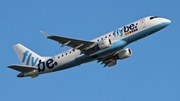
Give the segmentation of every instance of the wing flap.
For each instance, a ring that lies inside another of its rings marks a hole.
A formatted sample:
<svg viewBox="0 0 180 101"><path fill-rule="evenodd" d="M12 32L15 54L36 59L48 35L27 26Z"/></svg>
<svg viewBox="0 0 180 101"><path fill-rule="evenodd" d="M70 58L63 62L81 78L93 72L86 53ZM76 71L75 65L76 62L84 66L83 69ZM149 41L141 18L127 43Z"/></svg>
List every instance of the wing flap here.
<svg viewBox="0 0 180 101"><path fill-rule="evenodd" d="M103 58L96 59L98 60L97 63L101 62L101 66L103 63L105 68L107 65L109 67L113 66L117 64L117 60L115 56L118 52L116 52L112 54Z"/></svg>
<svg viewBox="0 0 180 101"><path fill-rule="evenodd" d="M109 67L113 66L117 64L117 60L111 60L113 61L109 61L107 64L106 62L104 67L108 66Z"/></svg>
<svg viewBox="0 0 180 101"><path fill-rule="evenodd" d="M18 71L24 73L32 71L36 69L37 68L29 66L17 65L9 65L11 66L7 66L10 68Z"/></svg>

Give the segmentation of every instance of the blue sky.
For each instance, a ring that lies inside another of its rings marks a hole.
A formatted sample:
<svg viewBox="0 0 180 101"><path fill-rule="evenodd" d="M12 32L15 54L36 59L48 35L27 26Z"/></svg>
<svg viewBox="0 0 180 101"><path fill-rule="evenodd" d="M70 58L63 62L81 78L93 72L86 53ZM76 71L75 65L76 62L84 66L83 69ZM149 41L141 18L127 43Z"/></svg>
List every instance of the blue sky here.
<svg viewBox="0 0 180 101"><path fill-rule="evenodd" d="M1 0L0 3L0 27L1 65L0 78L1 82L0 91L0 100L3 101L56 101L180 101L180 65L179 61L180 49L179 45L180 41L180 36L178 30L179 28L180 16L178 12L180 1L176 0L147 0L149 1L140 0L136 1L132 0L92 0L88 1L80 0L55 0L51 1L47 0L36 0L32 1L16 0ZM77 67L57 72L41 75L35 79L27 78L18 78L15 76L19 73L6 67L12 64L21 64L12 47L15 44L20 43L24 45L42 56L53 56L70 48L66 47L61 48L57 42L47 39L40 33L40 29L50 34L74 38L86 40L90 40L115 29L149 15L158 15L169 19L173 22L168 27L150 36L128 45L127 47L132 49L133 53L132 57L119 61L117 65L111 68L103 68L103 66L95 62L84 64L79 67Z"/></svg>

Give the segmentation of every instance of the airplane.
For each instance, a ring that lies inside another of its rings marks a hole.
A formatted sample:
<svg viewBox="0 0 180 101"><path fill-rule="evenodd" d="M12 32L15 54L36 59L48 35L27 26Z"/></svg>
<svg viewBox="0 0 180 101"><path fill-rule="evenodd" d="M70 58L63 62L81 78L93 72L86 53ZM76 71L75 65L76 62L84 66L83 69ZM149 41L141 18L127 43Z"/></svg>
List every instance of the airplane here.
<svg viewBox="0 0 180 101"><path fill-rule="evenodd" d="M104 67L108 66L109 67L113 66L117 64L117 60L122 60L127 58L131 56L132 55L132 51L130 48L126 48L127 45L140 39L150 35L164 28L170 24L172 22L168 19L157 16L148 16L146 17L141 19L114 30L106 34L94 39L89 41L63 37L54 35L49 35L46 33L42 31L40 32L47 38L56 41L61 44L61 47L66 46L68 46L72 48L68 50L57 55L50 57L44 57L37 54L31 50L20 44L19 43L13 46L14 49L16 53L22 64L22 65L13 64L7 67L16 70L20 72L17 76L18 77L29 77L34 78L41 74L52 72L54 72L66 69L82 64L96 60L97 60L98 63L104 64Z"/></svg>

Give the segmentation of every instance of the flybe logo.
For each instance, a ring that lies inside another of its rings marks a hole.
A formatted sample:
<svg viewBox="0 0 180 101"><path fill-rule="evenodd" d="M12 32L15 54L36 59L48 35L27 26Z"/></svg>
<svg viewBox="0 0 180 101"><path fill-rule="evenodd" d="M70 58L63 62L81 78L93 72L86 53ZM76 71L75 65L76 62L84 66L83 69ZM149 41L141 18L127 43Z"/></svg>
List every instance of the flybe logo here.
<svg viewBox="0 0 180 101"><path fill-rule="evenodd" d="M39 63L37 64L38 68L38 72L42 72L46 70L46 68L51 69L53 69L55 65L59 64L55 61L53 60L55 59L51 58L45 61L43 61L38 58L33 57L32 55L33 54L28 51L25 51L23 54L22 62L26 64L27 65L35 66L38 60L39 60Z"/></svg>
<svg viewBox="0 0 180 101"><path fill-rule="evenodd" d="M135 26L135 24L132 24L125 26L121 29L116 29L113 33L113 34L115 37L118 36L128 35L133 33L134 32L138 31L137 24L137 22Z"/></svg>
<svg viewBox="0 0 180 101"><path fill-rule="evenodd" d="M122 30L125 34L126 35L132 34L134 32L138 31L137 24L137 22L135 26L135 24L131 24L127 26L124 26Z"/></svg>
<svg viewBox="0 0 180 101"><path fill-rule="evenodd" d="M43 63L40 59L38 65L38 71L41 72L45 71L46 67L49 69L53 69L56 64L57 66L57 62L55 61L51 58L46 61L43 61Z"/></svg>
<svg viewBox="0 0 180 101"><path fill-rule="evenodd" d="M32 53L29 53L29 51L26 51L23 53L22 63L25 63L26 62L26 65L28 65L31 64L31 66L35 66L37 62L39 60L39 58L37 58L36 59L32 56ZM26 59L26 57L28 58ZM31 63L30 63L31 60ZM27 61L26 61L27 60Z"/></svg>

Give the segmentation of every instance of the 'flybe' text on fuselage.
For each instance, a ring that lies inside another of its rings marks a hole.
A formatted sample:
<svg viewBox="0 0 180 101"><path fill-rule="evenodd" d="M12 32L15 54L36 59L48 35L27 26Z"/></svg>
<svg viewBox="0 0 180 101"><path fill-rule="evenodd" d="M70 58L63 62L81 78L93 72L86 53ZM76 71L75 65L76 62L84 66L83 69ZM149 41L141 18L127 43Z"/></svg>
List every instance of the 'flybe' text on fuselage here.
<svg viewBox="0 0 180 101"><path fill-rule="evenodd" d="M51 58L49 59L47 61L43 61L43 63L40 59L38 65L38 72L42 72L45 71L46 66L48 69L53 69L55 65L59 64Z"/></svg>
<svg viewBox="0 0 180 101"><path fill-rule="evenodd" d="M128 35L134 32L138 31L137 24L135 25L136 24L131 24L127 26L124 26L122 31L123 31L125 35Z"/></svg>
<svg viewBox="0 0 180 101"><path fill-rule="evenodd" d="M135 25L136 24L132 24L125 26L121 29L116 29L113 33L114 36L119 36L128 35L133 33L137 31L138 31L137 24Z"/></svg>
<svg viewBox="0 0 180 101"><path fill-rule="evenodd" d="M26 51L23 53L23 57L22 62L25 63L27 64L25 65L29 65L31 60L31 66L35 66L37 63L37 65L38 67L38 71L41 72L45 71L46 66L48 69L53 69L54 66L57 65L57 62L55 61L51 58L45 61L43 61L38 58L35 58L31 55L33 54L28 51ZM38 65L37 62L38 62L39 59L39 61ZM27 61L26 59L27 56Z"/></svg>

